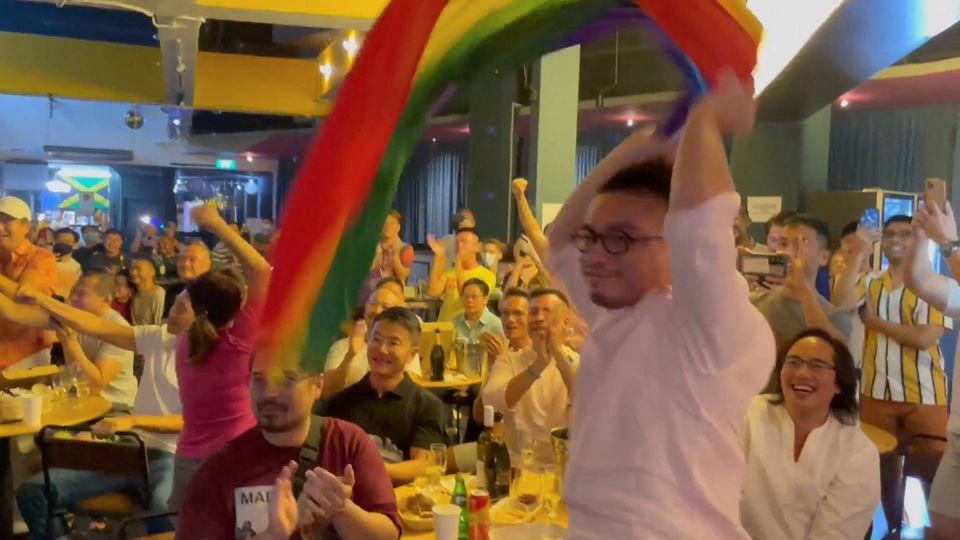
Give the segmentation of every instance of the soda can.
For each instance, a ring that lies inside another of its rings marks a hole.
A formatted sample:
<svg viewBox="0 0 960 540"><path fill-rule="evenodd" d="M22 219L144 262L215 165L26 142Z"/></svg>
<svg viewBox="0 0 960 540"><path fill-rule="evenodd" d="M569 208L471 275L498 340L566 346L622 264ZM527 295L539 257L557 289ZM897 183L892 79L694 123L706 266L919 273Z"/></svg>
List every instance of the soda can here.
<svg viewBox="0 0 960 540"><path fill-rule="evenodd" d="M470 491L468 499L468 514L469 540L489 540L489 511L491 503L489 492L484 489L474 489Z"/></svg>

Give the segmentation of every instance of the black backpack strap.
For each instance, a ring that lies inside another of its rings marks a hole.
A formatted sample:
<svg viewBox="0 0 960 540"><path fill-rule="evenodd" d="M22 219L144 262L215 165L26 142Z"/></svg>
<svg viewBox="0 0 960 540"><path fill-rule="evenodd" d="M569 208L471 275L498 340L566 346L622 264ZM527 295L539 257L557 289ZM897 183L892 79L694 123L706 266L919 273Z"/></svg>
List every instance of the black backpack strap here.
<svg viewBox="0 0 960 540"><path fill-rule="evenodd" d="M293 479L293 491L294 497L298 497L306 481L305 475L307 471L315 467L320 454L321 443L322 441L323 417L314 415L310 420L309 432L297 458L298 468Z"/></svg>

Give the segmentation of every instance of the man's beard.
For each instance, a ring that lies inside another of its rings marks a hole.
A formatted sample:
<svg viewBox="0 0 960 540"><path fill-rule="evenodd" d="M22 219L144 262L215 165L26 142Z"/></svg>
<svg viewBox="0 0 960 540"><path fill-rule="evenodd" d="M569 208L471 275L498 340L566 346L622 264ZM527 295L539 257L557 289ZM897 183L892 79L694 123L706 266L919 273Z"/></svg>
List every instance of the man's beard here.
<svg viewBox="0 0 960 540"><path fill-rule="evenodd" d="M290 431L300 425L304 420L303 416L292 418L286 417L290 407L282 405L272 400L265 400L257 404L257 423L260 430L266 433L281 433ZM268 420L269 417L263 413L265 407L271 407L276 411L278 419L275 421Z"/></svg>

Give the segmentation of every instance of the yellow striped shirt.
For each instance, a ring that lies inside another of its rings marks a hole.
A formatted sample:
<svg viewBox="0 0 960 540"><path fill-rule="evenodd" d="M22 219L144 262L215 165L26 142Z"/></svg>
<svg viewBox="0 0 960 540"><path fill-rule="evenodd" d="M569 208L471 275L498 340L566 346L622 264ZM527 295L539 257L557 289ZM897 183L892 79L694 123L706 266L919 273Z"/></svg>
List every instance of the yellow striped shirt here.
<svg viewBox="0 0 960 540"><path fill-rule="evenodd" d="M919 350L901 345L884 334L867 329L864 344L861 389L864 394L878 400L935 405L947 405L947 385L942 356L938 343L926 350ZM888 322L905 325L939 325L948 329L952 328L952 321L903 286L895 289L887 271L880 275L867 275L857 284L856 295L861 307L865 302L865 296L869 296L875 315Z"/></svg>

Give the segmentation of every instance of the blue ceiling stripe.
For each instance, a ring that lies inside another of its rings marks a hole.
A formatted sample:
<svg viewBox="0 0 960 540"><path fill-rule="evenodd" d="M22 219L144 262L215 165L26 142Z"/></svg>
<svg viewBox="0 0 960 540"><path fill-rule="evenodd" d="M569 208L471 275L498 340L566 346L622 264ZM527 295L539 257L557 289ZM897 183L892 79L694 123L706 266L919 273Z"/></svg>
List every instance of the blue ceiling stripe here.
<svg viewBox="0 0 960 540"><path fill-rule="evenodd" d="M52 4L18 1L20 0L0 0L0 32L10 32L118 43L132 45L159 46L154 37L157 31L149 18L138 12L71 6L59 8Z"/></svg>

